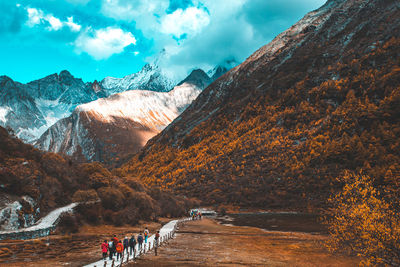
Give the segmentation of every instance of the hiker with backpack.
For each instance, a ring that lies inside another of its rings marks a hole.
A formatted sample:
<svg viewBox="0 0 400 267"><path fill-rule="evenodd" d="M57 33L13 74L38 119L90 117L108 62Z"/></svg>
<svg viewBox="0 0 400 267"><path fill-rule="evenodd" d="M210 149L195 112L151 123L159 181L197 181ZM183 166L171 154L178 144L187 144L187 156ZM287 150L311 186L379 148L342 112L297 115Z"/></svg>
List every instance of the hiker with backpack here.
<svg viewBox="0 0 400 267"><path fill-rule="evenodd" d="M140 252L142 249L143 237L141 233L140 233L138 237L137 236L138 248Z"/></svg>
<svg viewBox="0 0 400 267"><path fill-rule="evenodd" d="M144 231L145 244L146 243L147 245L147 240L149 235L149 231L147 227L146 227Z"/></svg>
<svg viewBox="0 0 400 267"><path fill-rule="evenodd" d="M109 258L111 261L113 257L115 252L114 253L115 248L113 240L111 240L108 242L109 250Z"/></svg>
<svg viewBox="0 0 400 267"><path fill-rule="evenodd" d="M107 253L109 249L109 246L106 240L105 239L101 246L102 252L103 260L106 260L107 256Z"/></svg>
<svg viewBox="0 0 400 267"><path fill-rule="evenodd" d="M135 250L136 240L134 235L133 234L129 240L130 255L131 254L133 254L135 258Z"/></svg>
<svg viewBox="0 0 400 267"><path fill-rule="evenodd" d="M127 236L126 236L123 241L124 251L125 254L125 250L126 252L129 256L129 240Z"/></svg>
<svg viewBox="0 0 400 267"><path fill-rule="evenodd" d="M117 262L120 257L122 261L122 252L123 254L124 247L121 241L119 241L116 246L117 258Z"/></svg>
<svg viewBox="0 0 400 267"><path fill-rule="evenodd" d="M119 240L116 236L115 234L113 238L112 237L114 250L113 256L115 256L116 252L116 248L119 241Z"/></svg>

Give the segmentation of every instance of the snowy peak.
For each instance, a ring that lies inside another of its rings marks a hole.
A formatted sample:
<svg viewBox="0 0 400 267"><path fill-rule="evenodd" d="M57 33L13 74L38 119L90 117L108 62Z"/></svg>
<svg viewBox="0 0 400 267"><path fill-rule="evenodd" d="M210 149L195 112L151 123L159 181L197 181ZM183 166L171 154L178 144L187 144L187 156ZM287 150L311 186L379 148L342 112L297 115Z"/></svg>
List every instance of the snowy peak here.
<svg viewBox="0 0 400 267"><path fill-rule="evenodd" d="M171 90L178 82L169 74L160 67L160 61L166 56L164 49L155 60L151 63L145 65L139 72L125 76L122 78L107 77L102 80L100 84L107 91L109 95L122 92L128 90L147 90L159 92L166 92Z"/></svg>

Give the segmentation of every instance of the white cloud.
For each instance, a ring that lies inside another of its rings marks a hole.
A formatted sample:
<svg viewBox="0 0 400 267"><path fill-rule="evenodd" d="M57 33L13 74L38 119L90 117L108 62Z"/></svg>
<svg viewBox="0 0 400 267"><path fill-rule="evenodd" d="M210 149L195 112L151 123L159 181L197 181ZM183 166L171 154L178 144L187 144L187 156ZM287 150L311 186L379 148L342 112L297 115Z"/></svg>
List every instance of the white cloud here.
<svg viewBox="0 0 400 267"><path fill-rule="evenodd" d="M77 32L80 31L81 27L82 26L78 24L73 21L73 17L72 16L67 18L67 22L64 23L69 27L71 31Z"/></svg>
<svg viewBox="0 0 400 267"><path fill-rule="evenodd" d="M180 9L175 10L174 12L163 17L161 24L161 32L174 35L174 36L178 37L184 34L195 35L200 32L203 28L209 24L210 22L209 14L203 9L198 8L194 7L190 7L184 10Z"/></svg>
<svg viewBox="0 0 400 267"><path fill-rule="evenodd" d="M34 8L27 8L28 15L28 19L27 24L28 26L32 27L36 25L41 23L42 22L44 18L44 14L42 10Z"/></svg>
<svg viewBox="0 0 400 267"><path fill-rule="evenodd" d="M89 28L84 32L80 34L75 43L76 50L78 53L85 52L90 55L94 58L98 60L105 59L109 58L111 55L121 53L124 49L126 47L132 44L136 44L136 40L131 32L126 32L119 28L113 27L108 27L104 29L93 30Z"/></svg>
<svg viewBox="0 0 400 267"><path fill-rule="evenodd" d="M47 15L45 19L47 20L50 25L51 26L47 27L48 30L52 30L57 31L63 27L63 23L57 18L52 15Z"/></svg>
<svg viewBox="0 0 400 267"><path fill-rule="evenodd" d="M26 8L28 15L28 19L26 23L29 27L33 27L40 24L48 22L49 26L45 28L49 31L57 31L61 29L65 26L69 27L71 31L77 32L81 30L81 25L78 24L73 21L73 17L72 16L67 18L67 21L62 21L58 18L51 14L46 14L40 9L33 8L27 7L29 8Z"/></svg>

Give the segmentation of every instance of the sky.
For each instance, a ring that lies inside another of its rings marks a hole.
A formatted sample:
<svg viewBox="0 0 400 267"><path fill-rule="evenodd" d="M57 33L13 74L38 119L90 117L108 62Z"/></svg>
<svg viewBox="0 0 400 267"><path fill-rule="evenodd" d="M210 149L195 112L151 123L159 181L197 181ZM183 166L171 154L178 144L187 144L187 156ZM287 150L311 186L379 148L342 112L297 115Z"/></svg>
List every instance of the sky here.
<svg viewBox="0 0 400 267"><path fill-rule="evenodd" d="M102 79L107 76L120 77L139 71L146 62L151 62L164 48L166 52L161 66L177 77L182 77L195 68L207 70L229 58L241 62L262 46L303 17L306 13L322 6L326 0L0 0L0 75L6 75L17 81L25 83L66 69L76 77L81 78L86 82Z"/></svg>

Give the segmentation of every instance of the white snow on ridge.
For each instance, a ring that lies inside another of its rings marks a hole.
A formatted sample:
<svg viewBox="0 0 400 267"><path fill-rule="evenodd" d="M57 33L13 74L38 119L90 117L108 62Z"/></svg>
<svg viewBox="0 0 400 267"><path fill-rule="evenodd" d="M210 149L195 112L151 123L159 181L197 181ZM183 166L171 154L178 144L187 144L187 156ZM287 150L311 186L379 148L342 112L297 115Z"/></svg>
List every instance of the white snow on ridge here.
<svg viewBox="0 0 400 267"><path fill-rule="evenodd" d="M75 112L86 112L96 116L97 118L106 122L111 123L117 118L128 118L154 129L161 130L173 120L200 94L201 90L195 86L187 83L177 86L169 92L158 92L143 90L133 90L113 95L107 98L103 98L86 104L80 105L76 108Z"/></svg>

